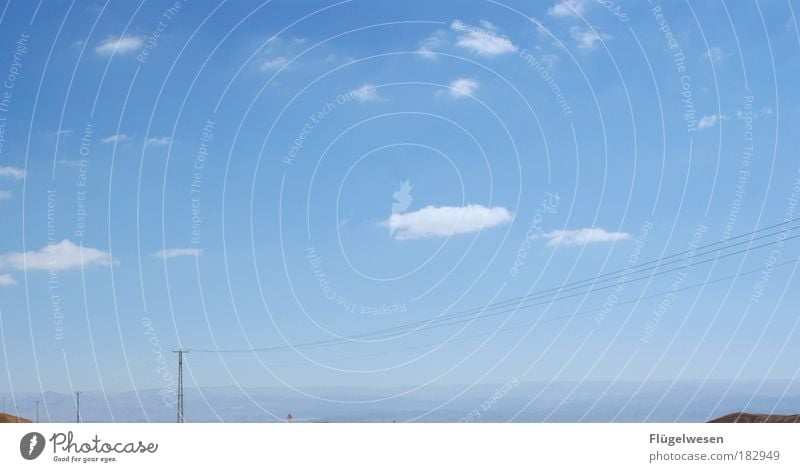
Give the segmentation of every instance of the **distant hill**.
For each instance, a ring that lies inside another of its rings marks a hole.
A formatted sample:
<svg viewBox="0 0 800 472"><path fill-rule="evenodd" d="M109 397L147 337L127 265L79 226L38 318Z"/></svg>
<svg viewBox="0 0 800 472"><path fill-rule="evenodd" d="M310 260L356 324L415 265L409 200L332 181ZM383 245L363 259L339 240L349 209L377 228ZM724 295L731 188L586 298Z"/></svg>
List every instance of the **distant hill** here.
<svg viewBox="0 0 800 472"><path fill-rule="evenodd" d="M4 413L0 413L0 423L31 423L31 420L24 418Z"/></svg>
<svg viewBox="0 0 800 472"><path fill-rule="evenodd" d="M307 386L302 394L285 387L242 388L233 386L185 388L185 416L187 422L282 422L290 410L297 421L312 419L334 422L414 421L419 422L457 422L477 408L480 415L478 422L589 422L702 422L738 411L746 404L749 412L774 412L780 415L800 414L800 380L730 381L712 379L695 381L650 381L644 384L637 381L591 381L521 382L484 412L480 405L497 395L504 382L473 385L432 385L416 390L414 386L390 387ZM174 397L164 396L160 389L142 389L134 391L88 392L81 396L81 421L89 423L122 422L146 422L171 423L176 420ZM71 392L15 392L13 413L22 417L36 418L36 400L46 406L40 413L42 422L66 423L75 422L75 398Z"/></svg>
<svg viewBox="0 0 800 472"><path fill-rule="evenodd" d="M743 412L739 412L726 415L716 419L709 421L709 423L800 423L800 415L771 415L747 413Z"/></svg>

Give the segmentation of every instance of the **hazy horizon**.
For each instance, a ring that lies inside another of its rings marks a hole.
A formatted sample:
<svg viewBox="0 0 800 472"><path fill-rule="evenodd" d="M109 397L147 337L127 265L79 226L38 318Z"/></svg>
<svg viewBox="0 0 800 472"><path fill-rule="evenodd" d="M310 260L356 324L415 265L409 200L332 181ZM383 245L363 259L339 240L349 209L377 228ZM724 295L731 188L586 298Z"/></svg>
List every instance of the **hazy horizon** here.
<svg viewBox="0 0 800 472"><path fill-rule="evenodd" d="M186 420L225 418L247 422L295 413L297 418L458 421L488 402L493 407L467 421L671 420L696 421L744 409L800 413L797 273L800 250L800 134L794 129L800 115L800 31L791 2L488 1L288 0L213 2L162 0L142 2L6 2L0 20L0 391L29 393L18 406L27 416L43 394L40 414L69 421L72 392L83 390L87 419L169 421L179 379L177 349L183 349ZM243 385L258 398L235 392Z"/></svg>

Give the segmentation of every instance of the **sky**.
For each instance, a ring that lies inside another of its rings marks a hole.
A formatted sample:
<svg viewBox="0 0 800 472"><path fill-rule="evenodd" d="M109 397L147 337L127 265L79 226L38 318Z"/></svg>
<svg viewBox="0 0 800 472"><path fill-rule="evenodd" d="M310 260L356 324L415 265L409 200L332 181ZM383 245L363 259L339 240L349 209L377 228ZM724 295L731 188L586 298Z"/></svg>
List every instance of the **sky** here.
<svg viewBox="0 0 800 472"><path fill-rule="evenodd" d="M794 381L798 374L796 259L800 254L792 232L800 186L798 77L800 42L794 2L407 1L314 1L216 2L171 0L162 2L4 2L0 11L0 324L1 392L173 390L177 348L187 349L187 386L274 387L317 398L319 387L389 389L392 395L422 395L433 387L512 382L736 382ZM672 266L636 265L669 256ZM335 403L350 397L334 392L325 398Z"/></svg>

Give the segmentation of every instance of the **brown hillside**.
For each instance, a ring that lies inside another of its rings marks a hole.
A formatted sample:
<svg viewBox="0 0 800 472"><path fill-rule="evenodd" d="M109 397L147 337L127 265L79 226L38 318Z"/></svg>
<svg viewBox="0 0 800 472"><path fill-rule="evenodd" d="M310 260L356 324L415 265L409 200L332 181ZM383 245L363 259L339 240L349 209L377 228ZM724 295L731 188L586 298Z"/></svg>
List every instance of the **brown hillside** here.
<svg viewBox="0 0 800 472"><path fill-rule="evenodd" d="M709 421L709 423L800 423L800 415L774 415L756 414L741 412L726 415L716 419Z"/></svg>
<svg viewBox="0 0 800 472"><path fill-rule="evenodd" d="M0 413L0 423L31 423L31 420L25 418L19 417L4 413Z"/></svg>

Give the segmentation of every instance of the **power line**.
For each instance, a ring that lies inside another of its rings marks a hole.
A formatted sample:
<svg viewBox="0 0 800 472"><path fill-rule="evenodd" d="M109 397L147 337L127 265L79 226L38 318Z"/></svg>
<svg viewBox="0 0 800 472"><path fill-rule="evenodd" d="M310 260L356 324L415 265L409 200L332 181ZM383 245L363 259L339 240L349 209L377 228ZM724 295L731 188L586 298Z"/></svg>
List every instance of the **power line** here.
<svg viewBox="0 0 800 472"><path fill-rule="evenodd" d="M157 360L150 363L136 370L129 374L129 379L123 380L109 384L101 384L101 391L113 391L120 387L127 386L130 380L135 388L135 378L143 374L149 375L156 371L154 369L158 364Z"/></svg>
<svg viewBox="0 0 800 472"><path fill-rule="evenodd" d="M784 228L777 232L755 237L756 234L800 220L798 218L742 234L732 238L701 246L591 278L563 284L561 286L486 305L482 308L457 312L447 316L374 331L344 339L331 339L299 344L242 350L194 349L199 352L226 353L239 353L272 352L318 347L329 347L373 338L377 335L404 331L422 326L413 332L437 328L463 322L462 318L477 315L482 319L521 309L574 297L622 284L627 284L664 274L748 252L796 238L800 236L784 237L779 240L752 247L752 242L790 231L799 227ZM184 423L183 354L190 350L177 349L172 351L178 353L178 380L177 423ZM540 323L555 321L559 319L572 318L578 314L590 312L586 310L565 317L555 318L497 330L492 333L484 333L455 339L466 339L535 326ZM738 277L759 271L755 270L661 294L655 294L644 298L650 298ZM657 272L660 267L673 264L678 261L669 261L684 255L691 255L687 262L677 267ZM745 249L720 255L723 250L728 250L743 244L749 244ZM693 259L713 252L717 253L715 257L698 262ZM518 305L510 310L486 314L487 310L491 311L514 304ZM526 302L552 296L549 302L544 301L522 306ZM616 284L600 287L595 286L611 280L613 277L618 279ZM626 279L631 275L648 271L652 273L630 280ZM588 287L585 292L558 296L565 292L571 292ZM729 242L749 236L753 236L748 240L733 244ZM704 251L721 244L727 244L722 249ZM633 303L635 301L626 301L621 304ZM403 349L419 349L420 347ZM775 265L780 266L790 262ZM78 422L80 420L78 407Z"/></svg>
<svg viewBox="0 0 800 472"><path fill-rule="evenodd" d="M686 251L661 258L638 264L591 278L568 283L562 285L558 287L548 289L526 295L495 303L487 306L502 306L516 303L525 300L542 298L549 295L553 292L558 293L562 291L567 287L566 291L569 291L580 288L590 287L599 282L606 282L616 277L610 277L617 274L623 274L630 275L657 269L662 266L666 266L680 262L680 260L668 262L662 264L663 260L671 259L679 255L685 255L694 252L692 255L693 258L725 250L755 241L767 238L794 229L800 228L800 225L791 228L743 241L730 245L725 248L697 253L696 251L712 247L722 242L717 242L702 246L692 250ZM644 266L657 263L654 267L650 268ZM764 245L749 249L754 250L763 247ZM742 236L738 236L731 239L737 239ZM758 231L770 229L768 227Z"/></svg>
<svg viewBox="0 0 800 472"><path fill-rule="evenodd" d="M487 310L510 304L506 301L487 305L479 309L473 309L430 320L425 320L372 331L352 336L348 339L332 339L315 341L293 345L267 347L263 348L219 350L212 349L194 350L200 352L227 353L269 352L318 347L327 347L362 340L369 340L377 335L384 335L402 331L428 323L433 324L481 313ZM661 275L679 270L748 252L781 242L776 241L754 247L748 248L701 261L693 263L630 280L625 280L625 284ZM617 284L599 287L593 287L586 291L552 298L552 300L535 304L515 307L515 309L532 307L574 297L615 286ZM541 299L548 294L533 293L529 296L515 298L518 304L526 300ZM784 241L800 237L800 234L780 240ZM579 287L573 287L565 291L569 292L585 286ZM653 260L630 268L652 263ZM699 248L708 247L719 243L713 243ZM593 279L599 279L605 276L601 275ZM755 234L762 229L747 234ZM651 269L656 270L658 265ZM571 283L573 284L582 282L581 281ZM550 289L542 292L553 291ZM642 270L628 273L636 273ZM776 227L772 226L765 229ZM741 236L731 239L737 239Z"/></svg>
<svg viewBox="0 0 800 472"><path fill-rule="evenodd" d="M177 423L184 423L184 399L183 376L183 355L190 350L176 349L172 351L178 354L178 381L177 404Z"/></svg>
<svg viewBox="0 0 800 472"><path fill-rule="evenodd" d="M110 384L105 384L101 383L99 388L95 388L90 390L84 390L80 393L100 393L113 391L121 387L128 385L129 380L124 380ZM157 364L155 361L135 371L131 375L130 373L131 377L137 377L144 373L153 374L151 373L156 371L152 370ZM135 388L135 381L134 386Z"/></svg>
<svg viewBox="0 0 800 472"><path fill-rule="evenodd" d="M532 300L546 298L554 293L567 292L582 288L592 287L599 282L604 283L614 279L611 275L626 273L626 277L635 274L652 270L654 271L660 267L676 263L681 261L674 261L661 264L663 260L670 259L678 255L684 255L692 252L690 250L635 265L591 278L564 284L558 287L531 293L527 295L489 304L481 308L474 308L434 319L435 322L472 315L491 309L521 303ZM737 243L724 248L728 249L779 234L783 231L773 233ZM693 258L724 250L720 249L693 254ZM748 251L740 251L713 259L707 260L699 264ZM717 242L696 248L695 251L721 244ZM411 323L415 325L423 325L431 320L424 320L419 322ZM671 269L654 275L661 275L678 269ZM387 328L374 332L377 334L394 328ZM649 277L641 277L627 282L638 281ZM654 267L650 268L644 267L658 261ZM763 231L775 227L771 226L757 231ZM766 246L762 245L748 250L754 250ZM723 241L725 242L738 238L742 235ZM799 225L788 230L800 228ZM606 286L597 289L610 288Z"/></svg>
<svg viewBox="0 0 800 472"><path fill-rule="evenodd" d="M557 321L569 320L577 316L594 313L602 309L602 306L575 312L570 315L559 316L513 326L492 331L464 336L459 336L449 340L448 343L462 341L502 333L514 331ZM614 306L625 306L641 301L660 297L670 294L686 291L761 272L764 268L757 268L748 271L715 279L705 282L687 286L674 290L665 291L629 300L619 302ZM430 343L428 344L415 346L389 351L344 357L330 360L335 361L351 360L366 357L372 357L409 351L430 347L438 346L442 343ZM799 262L800 257L774 265L775 268ZM273 367L287 367L308 365L304 362L274 365ZM503 313L496 313L489 316L495 316Z"/></svg>
<svg viewBox="0 0 800 472"><path fill-rule="evenodd" d="M626 284L662 275L686 268L704 264L748 252L788 240L800 237L800 234L783 240L764 244L758 246L737 251L720 256L653 273L649 275L628 280L620 281L614 284L596 287L592 284L569 288L564 292L569 292L581 288L592 287L588 290L554 297L553 299L533 304L520 305L524 302L544 298L548 294L543 295L533 294L527 297L520 297L516 299L517 306L512 310L507 310L500 313L505 313L519 309L545 305L553 302L571 298L613 287L619 284ZM408 325L419 325L427 322L438 323L452 319L465 317L486 311L487 308L483 308L450 315L436 319L412 323ZM396 331L396 326L380 330L376 330L369 333L370 337L380 334L386 334ZM490 310L513 304L508 302L499 302L486 306ZM630 271L627 275L643 272L643 270ZM696 254L692 257L703 255L715 251L710 251L705 253ZM651 269L655 271L658 266Z"/></svg>
<svg viewBox="0 0 800 472"><path fill-rule="evenodd" d="M81 422L80 411L80 394L84 392L79 391L75 391L76 407L76 422L79 423Z"/></svg>
<svg viewBox="0 0 800 472"><path fill-rule="evenodd" d="M526 305L520 305L498 312L491 313L479 316L481 319L502 314L513 312L520 309L535 307L549 304L556 301L560 301L584 295L595 291L599 291L614 287L619 284L614 284L593 288L584 292L580 292L566 295L552 299ZM623 284L631 283L662 275L698 265L704 264L743 253L749 250L742 250L715 258L705 259L705 260L673 268L649 275L640 277L630 280L623 281ZM455 322L438 324L434 327L446 326L463 322L460 320ZM756 249L777 243L778 242L762 245L752 249ZM452 318L448 318L441 321L448 321ZM429 327L423 327L419 330L424 330ZM800 238L799 234L792 238ZM437 319L434 323L440 323Z"/></svg>
<svg viewBox="0 0 800 472"><path fill-rule="evenodd" d="M738 235L734 237L699 246L696 248L683 251L666 256L639 263L628 268L620 269L600 275L572 282L538 292L541 294L548 292L558 291L566 287L587 282L595 281L615 275L623 273L630 269L639 268L655 263L657 263L654 268L661 266L661 262L692 253L694 257L707 254L716 251L709 251L699 254L695 253L699 250L704 250L718 245L725 244L752 235L794 222L800 221L800 217ZM785 229L734 244L728 246L728 248L737 246L796 229L800 228L800 225ZM512 300L528 298L526 296L522 296ZM669 262L663 265L675 263L676 262ZM508 303L506 302L497 302L500 303Z"/></svg>
<svg viewBox="0 0 800 472"><path fill-rule="evenodd" d="M464 322L461 320L445 324L444 322L479 314L515 303L519 305L504 312L481 316L481 318L555 302L574 297L613 287L620 283L627 284L646 279L745 253L800 237L800 235L793 236L717 256L700 261L696 261L673 268L655 272L659 265L649 269L632 270L628 275L650 270L655 271L651 274L595 288L594 283L587 285L575 286L565 290L561 288L547 290L524 297L515 297L516 302L503 301L487 305L482 308L476 308L433 319L425 320L372 331L352 336L347 339L329 339L297 344L245 349L193 349L193 351L211 353L232 353L277 352L298 349L309 349L319 347L330 347L357 341L369 341L376 336L402 332L414 327L423 326L415 331L421 331ZM559 296L558 292L551 300L525 305L520 305L526 301L541 299L550 295L546 293L555 290L569 292L589 286L589 289L582 292L566 294ZM733 247L784 232L780 231L775 233L735 244L729 247ZM651 264L660 260L655 260L630 267L624 271ZM774 225L745 234L753 234L776 227ZM693 255L693 257L721 251L721 249L716 251L709 251ZM586 280L599 280L608 276L605 274ZM709 247L720 243L718 242L696 248L695 250ZM578 281L563 286L578 284L583 281ZM661 259L667 259L676 256L672 255ZM740 239L741 235L730 239ZM680 254L687 254L692 251L685 252Z"/></svg>

